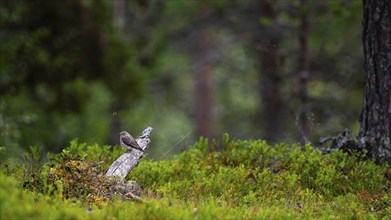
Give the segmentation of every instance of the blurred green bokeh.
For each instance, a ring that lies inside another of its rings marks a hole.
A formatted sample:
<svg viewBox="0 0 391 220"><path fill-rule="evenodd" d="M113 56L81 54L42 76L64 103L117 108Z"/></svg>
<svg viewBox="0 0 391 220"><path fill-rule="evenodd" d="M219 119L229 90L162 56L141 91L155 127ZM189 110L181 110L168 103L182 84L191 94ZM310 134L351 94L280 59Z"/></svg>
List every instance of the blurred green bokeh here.
<svg viewBox="0 0 391 220"><path fill-rule="evenodd" d="M199 104L194 102L194 70L199 64L197 57L203 57L210 68L214 104L211 110L216 120L215 133L219 138L224 131L241 138L262 138L262 122L255 117L262 104L259 92L259 58L257 54L257 37L263 30L259 27L260 22L280 25L282 39L279 46L280 71L283 81L280 89L287 115L280 137L281 141L292 142L300 141L295 119L301 105L295 94L297 84L298 22L299 1L275 1L273 5L277 14L277 21L260 20L255 1L124 1L122 17L116 8L119 1L43 1L4 0L0 4L1 49L0 58L0 121L1 133L0 146L5 146L12 155L20 157L22 151L32 145L40 146L44 151L57 152L75 138L90 144L116 144L117 133L121 130L128 130L135 136L148 126L154 127L151 146L148 151L148 157L158 159L172 148L167 156L180 152L197 138L194 107ZM361 108L363 77L361 39L361 1L322 1L307 3L310 18L309 49L310 76L308 91L310 98L308 115L311 127L311 140L315 143L319 138L347 128L358 131L358 119ZM211 30L207 40L213 43L200 56L194 55L198 46L192 36L205 29ZM121 18L125 20L122 26L115 21Z"/></svg>

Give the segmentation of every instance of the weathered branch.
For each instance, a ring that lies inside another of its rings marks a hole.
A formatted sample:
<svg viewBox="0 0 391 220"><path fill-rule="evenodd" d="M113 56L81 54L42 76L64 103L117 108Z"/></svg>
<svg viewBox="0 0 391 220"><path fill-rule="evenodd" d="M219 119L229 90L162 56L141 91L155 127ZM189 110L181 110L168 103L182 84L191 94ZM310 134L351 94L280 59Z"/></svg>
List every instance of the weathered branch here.
<svg viewBox="0 0 391 220"><path fill-rule="evenodd" d="M132 170L136 167L143 156L144 152L137 150L129 150L131 151L127 151L118 158L110 167L107 171L106 174L108 176L113 176L117 177L122 180L124 180L131 170ZM148 145L150 142L150 138L149 138L153 129L154 128L148 127L141 134L141 135L136 138L136 141L140 147L144 150L148 147Z"/></svg>

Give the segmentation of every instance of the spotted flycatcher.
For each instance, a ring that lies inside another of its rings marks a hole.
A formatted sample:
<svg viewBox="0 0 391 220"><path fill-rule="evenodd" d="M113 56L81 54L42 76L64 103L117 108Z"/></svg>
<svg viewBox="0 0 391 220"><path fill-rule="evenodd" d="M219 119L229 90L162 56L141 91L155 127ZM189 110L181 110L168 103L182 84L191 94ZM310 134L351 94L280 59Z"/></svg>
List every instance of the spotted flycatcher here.
<svg viewBox="0 0 391 220"><path fill-rule="evenodd" d="M144 151L138 144L132 136L127 132L126 131L122 131L121 133L120 131L120 145L126 149L129 150L134 149L139 150L143 152L145 152Z"/></svg>

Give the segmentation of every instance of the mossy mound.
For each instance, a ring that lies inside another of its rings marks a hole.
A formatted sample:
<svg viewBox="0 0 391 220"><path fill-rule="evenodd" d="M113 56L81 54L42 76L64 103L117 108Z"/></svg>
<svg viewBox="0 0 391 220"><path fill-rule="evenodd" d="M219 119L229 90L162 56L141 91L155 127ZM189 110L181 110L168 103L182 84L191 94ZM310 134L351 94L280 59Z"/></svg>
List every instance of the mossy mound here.
<svg viewBox="0 0 391 220"><path fill-rule="evenodd" d="M125 200L132 199L131 195L139 196L141 192L140 186L134 181L124 182L112 177L112 178L106 176L102 164L107 165L104 161L94 161L90 158L101 159L107 159L102 155L109 153L109 149L105 148L97 151L98 146L88 146L84 144L79 144L75 140L68 149L64 149L61 153L54 155L49 155L49 161L40 169L31 174L29 179L23 183L24 188L40 192L46 194L51 194L56 193L62 195L63 199L77 199L84 203L89 205L93 204L99 207L103 204L116 199ZM38 174L41 178L35 178Z"/></svg>

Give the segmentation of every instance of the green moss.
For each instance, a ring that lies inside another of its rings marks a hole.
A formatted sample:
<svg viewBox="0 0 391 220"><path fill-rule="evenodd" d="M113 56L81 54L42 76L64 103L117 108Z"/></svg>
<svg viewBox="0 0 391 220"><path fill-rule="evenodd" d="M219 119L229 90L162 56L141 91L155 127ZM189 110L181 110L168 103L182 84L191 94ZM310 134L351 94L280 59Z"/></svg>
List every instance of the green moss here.
<svg viewBox="0 0 391 220"><path fill-rule="evenodd" d="M110 189L113 185L106 185L98 177L121 153L121 148L112 150L108 147L90 146L73 141L62 153L50 156L50 161L41 168L39 175L34 177L35 182L29 182L35 187L28 187L28 191L22 188L23 179L16 176L21 171L11 172L2 165L0 194L1 214L2 219L13 218L70 218L74 219L97 218L111 218L185 219L194 218L207 219L216 218L220 219L259 218L319 218L323 219L338 218L388 218L391 214L389 167L377 165L373 162L364 160L363 156L351 155L339 151L325 155L308 145L304 146L280 144L272 146L261 140L230 140L227 134L221 144L203 138L187 151L169 160L155 161L143 161L128 175L128 179L137 181L143 189L141 196L146 202L123 201L120 197L103 197L108 192L101 189ZM23 165L12 169L22 169Z"/></svg>
<svg viewBox="0 0 391 220"><path fill-rule="evenodd" d="M209 151L210 147L208 141L202 139L189 150L171 160L161 161L146 161L140 164L131 174L129 178L138 180L142 186L162 197L169 197L186 201L201 201L210 198L221 200L230 206L235 207L249 206L251 208L259 206L278 207L282 210L286 208L292 211L300 216L318 217L329 212L334 215L355 216L357 213L384 216L389 203L390 180L385 178L388 168L384 166L378 166L374 162L362 160L363 156L353 156L339 151L325 155L308 145L304 147L297 145L290 145L282 144L271 146L260 140L248 141L235 140L222 142L221 151ZM364 191L377 198L378 204L374 210L368 202L358 199ZM330 206L330 204L336 204L342 197L347 203L340 206ZM347 207L355 212L344 211Z"/></svg>

